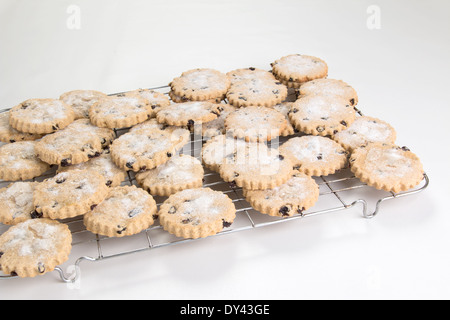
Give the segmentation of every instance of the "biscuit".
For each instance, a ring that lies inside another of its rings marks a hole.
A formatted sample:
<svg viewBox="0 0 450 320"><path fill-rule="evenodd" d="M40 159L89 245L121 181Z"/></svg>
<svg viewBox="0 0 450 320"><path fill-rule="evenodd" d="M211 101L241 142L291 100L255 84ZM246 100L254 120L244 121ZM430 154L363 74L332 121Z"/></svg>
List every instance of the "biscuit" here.
<svg viewBox="0 0 450 320"><path fill-rule="evenodd" d="M92 90L73 90L75 91L70 91L62 94L59 99L68 105L72 107L75 115L75 120L84 118L89 119L89 111L90 107L96 103L102 98L106 98L107 94L98 91Z"/></svg>
<svg viewBox="0 0 450 320"><path fill-rule="evenodd" d="M100 156L94 158L80 164L73 165L66 167L59 166L57 173L63 172L71 170L86 170L96 172L101 174L105 179L107 187L115 187L120 185L127 177L126 171L122 169L117 167L114 163L111 158L109 149L105 149Z"/></svg>
<svg viewBox="0 0 450 320"><path fill-rule="evenodd" d="M147 103L150 107L151 112L150 113L150 117L153 118L155 117L157 112L162 108L170 105L171 103L169 97L162 93L149 89L138 89L133 91L125 93L125 96L139 96L144 99L145 99Z"/></svg>
<svg viewBox="0 0 450 320"><path fill-rule="evenodd" d="M280 136L283 131L287 126L288 122L285 116L272 108L253 106L240 108L228 116L225 121L225 126L227 134L237 138L252 142L261 142L270 141Z"/></svg>
<svg viewBox="0 0 450 320"><path fill-rule="evenodd" d="M391 125L386 122L376 118L367 116L362 116L357 118L348 128L333 135L332 138L343 146L347 150L351 152L360 147L367 146L368 144L377 142L394 144L397 136L395 129Z"/></svg>
<svg viewBox="0 0 450 320"><path fill-rule="evenodd" d="M327 137L315 136L304 136L300 137L295 137L288 140L279 147L280 154L290 159L294 167L299 171L311 176L326 176L334 173L339 170L344 168L347 164L347 153L341 145Z"/></svg>
<svg viewBox="0 0 450 320"><path fill-rule="evenodd" d="M50 165L42 161L36 156L36 150L37 142L33 141L23 141L10 144L7 144L0 147L0 180L11 181L28 180L42 175L50 169Z"/></svg>
<svg viewBox="0 0 450 320"><path fill-rule="evenodd" d="M229 78L231 82L231 84L245 80L247 80L265 78L272 80L276 80L275 76L270 72L268 71L252 67L248 68L243 68L234 70L227 73L227 75Z"/></svg>
<svg viewBox="0 0 450 320"><path fill-rule="evenodd" d="M52 99L30 99L14 107L10 111L10 126L20 132L36 134L48 134L64 128L74 121L75 117L75 113L71 107L60 100Z"/></svg>
<svg viewBox="0 0 450 320"><path fill-rule="evenodd" d="M173 91L169 91L169 96L172 102L177 103L179 103L192 102L196 100L191 100L185 97L181 97L176 95ZM225 98L225 95L224 95L211 99L205 100L201 100L204 101L219 104L217 103L221 103Z"/></svg>
<svg viewBox="0 0 450 320"><path fill-rule="evenodd" d="M124 170L137 172L152 169L168 161L178 150L182 137L177 141L172 141L172 134L166 131L155 129L151 130L145 129L141 129L131 131L122 135L113 142L110 148L111 154L111 158L116 165Z"/></svg>
<svg viewBox="0 0 450 320"><path fill-rule="evenodd" d="M159 123L175 126L186 126L189 128L194 128L196 124L212 121L213 120L220 116L221 111L223 110L221 105L203 101L193 101L195 102L176 103L162 109L157 113L156 118Z"/></svg>
<svg viewBox="0 0 450 320"><path fill-rule="evenodd" d="M288 217L299 214L301 215L306 210L314 206L319 197L319 187L313 178L303 173L296 171L294 171L291 178L283 184L276 188L263 190L255 190L253 191L244 189L244 195L246 199L254 209L264 214L281 217Z"/></svg>
<svg viewBox="0 0 450 320"><path fill-rule="evenodd" d="M101 99L89 109L89 117L91 121L95 126L104 128L117 129L126 128L145 121L152 117L153 113L152 109L145 99L138 95L130 95L120 94L115 96L111 96Z"/></svg>
<svg viewBox="0 0 450 320"><path fill-rule="evenodd" d="M289 117L291 122L296 129L307 134L325 136L330 136L348 128L356 119L356 110L350 105L346 99L331 96L315 95L308 95L297 100L293 105Z"/></svg>
<svg viewBox="0 0 450 320"><path fill-rule="evenodd" d="M298 93L302 96L314 94L321 95L328 95L340 97L346 99L351 106L356 106L358 103L358 97L357 93L355 89L345 82L341 80L331 79L316 79L302 84Z"/></svg>
<svg viewBox="0 0 450 320"><path fill-rule="evenodd" d="M373 143L365 147L356 149L352 154L350 160L351 170L360 180L368 185L377 189L396 193L409 190L418 185L423 179L424 172L422 164L419 158L406 147L401 147L391 144Z"/></svg>
<svg viewBox="0 0 450 320"><path fill-rule="evenodd" d="M67 261L72 247L72 236L68 226L57 221L46 219L31 219L18 224L12 227L0 236L0 265L3 273L9 275L16 275L23 278L28 277L33 277L53 271L55 267Z"/></svg>
<svg viewBox="0 0 450 320"><path fill-rule="evenodd" d="M293 54L281 58L272 63L272 71L276 78L292 85L294 89L296 84L301 84L313 80L327 77L328 73L328 66L326 62L319 58L307 55Z"/></svg>
<svg viewBox="0 0 450 320"><path fill-rule="evenodd" d="M8 143L12 143L20 141L34 141L42 138L43 134L38 134L26 133L20 132L10 126L10 115L9 111L0 113L0 142Z"/></svg>
<svg viewBox="0 0 450 320"><path fill-rule="evenodd" d="M101 202L106 196L109 190L104 177L98 173L87 170L70 170L70 171L58 173L53 177L45 180L36 187L33 198L33 204L37 213L42 214L44 218L59 219L65 219L80 216L90 211L91 207Z"/></svg>
<svg viewBox="0 0 450 320"><path fill-rule="evenodd" d="M181 154L183 155L175 155L167 162L153 169L136 174L136 180L140 186L151 194L157 196L167 196L186 189L197 188L203 186L203 180L204 170L200 161L192 156Z"/></svg>
<svg viewBox="0 0 450 320"><path fill-rule="evenodd" d="M80 119L75 121L70 125L62 130L46 136L36 143L36 153L40 159L47 163L58 165L64 167L82 163L99 156L106 147L112 142L115 136L114 131L108 128L100 128L91 124L88 119Z"/></svg>
<svg viewBox="0 0 450 320"><path fill-rule="evenodd" d="M236 216L236 209L232 200L224 193L207 188L195 188L184 190L170 196L161 206L159 212L160 223L166 231L178 237L189 238L194 239L207 237L216 234L232 224Z"/></svg>
<svg viewBox="0 0 450 320"><path fill-rule="evenodd" d="M228 90L230 85L230 81L227 75L213 69L203 68L199 68L183 72L181 76L173 79L170 85L171 89L176 96L193 101L202 101L214 99L224 96Z"/></svg>
<svg viewBox="0 0 450 320"><path fill-rule="evenodd" d="M38 182L14 182L5 187L0 190L0 203L3 203L0 207L0 223L8 225L15 225L17 224L33 218L34 207L33 204L33 194Z"/></svg>
<svg viewBox="0 0 450 320"><path fill-rule="evenodd" d="M176 126L171 126L159 123L154 117L142 123L136 125L130 128L129 131L130 132L141 129L150 130L156 129L165 131L169 133L171 137L170 138L172 142L176 145L177 150L181 148L190 142L191 136L191 132L184 128Z"/></svg>
<svg viewBox="0 0 450 320"><path fill-rule="evenodd" d="M195 134L200 135L204 138L208 139L218 135L226 134L225 122L226 118L237 109L235 107L228 104L221 104L222 110L219 117L211 121L203 123L201 126L195 126L194 129Z"/></svg>
<svg viewBox="0 0 450 320"><path fill-rule="evenodd" d="M239 187L251 190L262 190L270 188L274 188L286 182L290 177L293 170L293 166L290 160L279 154L278 150L267 147L264 143L248 143L244 148L237 148L235 153L231 154L225 158L219 168L219 173L223 180L234 184Z"/></svg>
<svg viewBox="0 0 450 320"><path fill-rule="evenodd" d="M145 191L135 186L118 186L110 189L108 194L105 199L96 206L90 212L86 213L83 219L87 230L93 233L110 237L122 237L137 234L154 224L154 217L157 212L157 206L155 201L152 196Z"/></svg>
<svg viewBox="0 0 450 320"><path fill-rule="evenodd" d="M236 107L261 106L268 107L272 107L286 99L288 95L288 88L279 81L267 78L252 78L233 83L227 93L227 99L230 104Z"/></svg>
<svg viewBox="0 0 450 320"><path fill-rule="evenodd" d="M202 160L203 165L210 170L217 172L227 157L232 157L236 153L238 149L244 148L248 145L244 140L235 139L231 137L224 135L220 135L214 137L203 144L201 152Z"/></svg>
<svg viewBox="0 0 450 320"><path fill-rule="evenodd" d="M296 133L295 129L292 125L289 118L289 112L290 112L292 108L293 102L283 102L273 107L273 109L279 112L284 115L287 121L287 124L285 128L281 130L280 135L284 137L292 135Z"/></svg>

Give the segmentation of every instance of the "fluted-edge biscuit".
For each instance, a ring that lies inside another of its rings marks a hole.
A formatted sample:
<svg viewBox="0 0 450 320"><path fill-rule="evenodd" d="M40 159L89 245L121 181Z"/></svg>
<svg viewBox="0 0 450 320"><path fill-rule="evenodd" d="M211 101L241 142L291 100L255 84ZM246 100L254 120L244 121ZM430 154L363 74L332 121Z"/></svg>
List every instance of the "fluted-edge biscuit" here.
<svg viewBox="0 0 450 320"><path fill-rule="evenodd" d="M223 110L222 105L204 101L193 101L195 102L177 103L163 108L157 113L156 118L159 123L175 126L186 126L193 129L197 123L198 124L211 121L219 117L222 110Z"/></svg>
<svg viewBox="0 0 450 320"><path fill-rule="evenodd" d="M309 95L298 99L293 105L289 117L291 122L297 130L311 135L330 136L348 128L356 119L356 112L346 99L331 96L317 95Z"/></svg>
<svg viewBox="0 0 450 320"><path fill-rule="evenodd" d="M307 55L293 54L281 58L272 63L272 71L277 79L292 83L302 83L316 79L325 78L328 74L328 66L325 61L317 57Z"/></svg>
<svg viewBox="0 0 450 320"><path fill-rule="evenodd" d="M106 98L108 94L94 90L75 90L66 92L61 95L59 99L66 103L66 104L71 106L75 114L75 120L84 118L89 119L89 111L90 107L96 103L102 98Z"/></svg>
<svg viewBox="0 0 450 320"><path fill-rule="evenodd" d="M184 190L172 195L161 205L158 213L161 224L165 230L179 237L196 239L207 237L216 234L232 224L236 216L236 209L232 200L224 193L207 188L196 188Z"/></svg>
<svg viewBox="0 0 450 320"><path fill-rule="evenodd" d="M60 100L54 99L30 99L14 107L10 111L10 126L21 132L36 134L48 134L64 128L74 121L75 117L75 114L72 107Z"/></svg>
<svg viewBox="0 0 450 320"><path fill-rule="evenodd" d="M299 171L311 176L326 176L332 174L346 166L347 162L347 152L341 145L327 137L315 136L304 136L300 137L295 137L290 139L281 145L279 148L280 153L291 160L294 167Z"/></svg>
<svg viewBox="0 0 450 320"><path fill-rule="evenodd" d="M221 135L226 133L225 122L226 118L237 109L235 107L228 104L221 104L222 110L219 117L211 121L203 123L199 126L194 126L194 130L195 134L200 135L204 138L207 139L211 138L215 136Z"/></svg>
<svg viewBox="0 0 450 320"><path fill-rule="evenodd" d="M115 165L111 158L109 149L105 149L100 156L94 158L80 164L73 165L66 167L59 166L57 173L73 170L87 170L99 173L105 178L106 184L109 187L115 187L120 185L126 179L127 175L126 171L120 168Z"/></svg>
<svg viewBox="0 0 450 320"><path fill-rule="evenodd" d="M249 144L243 140L238 139L225 135L218 135L209 140L203 145L201 153L202 158L202 162L207 169L218 172L219 168L224 162L227 157L232 157L237 153L239 149L244 148Z"/></svg>
<svg viewBox="0 0 450 320"><path fill-rule="evenodd" d="M100 155L104 149L112 142L115 137L114 130L107 128L100 128L92 125L88 119L80 119L75 121L67 127L52 134L46 136L36 143L36 153L40 159L47 163L58 165L65 167L85 162Z"/></svg>
<svg viewBox="0 0 450 320"><path fill-rule="evenodd" d="M302 96L314 94L323 95L328 95L340 97L346 99L351 106L356 106L358 103L358 96L356 90L351 86L342 80L332 79L326 78L328 79L318 79L307 82L301 85L299 93Z"/></svg>
<svg viewBox="0 0 450 320"><path fill-rule="evenodd" d="M12 227L0 236L0 264L2 272L9 275L16 275L23 278L43 275L54 270L56 266L60 265L67 261L72 247L72 235L67 225L50 219L31 219L18 224Z"/></svg>
<svg viewBox="0 0 450 320"><path fill-rule="evenodd" d="M224 96L229 88L230 84L230 81L227 75L216 70L207 68L197 68L199 69L194 69L183 72L181 76L172 80L170 84L171 89L176 96L193 101L202 101L214 99Z"/></svg>
<svg viewBox="0 0 450 320"><path fill-rule="evenodd" d="M186 189L197 188L203 186L203 180L204 170L200 161L192 156L182 154L173 156L169 161L151 170L149 170L136 174L136 180L140 186L146 190L151 194L157 196L167 196Z"/></svg>
<svg viewBox="0 0 450 320"><path fill-rule="evenodd" d="M65 219L83 215L92 209L90 208L96 205L102 201L106 196L109 190L106 184L105 178L101 174L87 170L71 170L66 172L62 172L42 182L36 187L33 198L33 202L36 212L42 214L44 217L54 219Z"/></svg>
<svg viewBox="0 0 450 320"><path fill-rule="evenodd" d="M262 190L276 187L286 182L291 176L293 168L292 162L287 158L283 156L276 150L268 147L262 143L248 143L244 148L239 148L232 154L226 157L219 168L219 173L223 180L235 184L236 186L251 190Z"/></svg>
<svg viewBox="0 0 450 320"><path fill-rule="evenodd" d="M424 172L422 164L419 158L406 147L400 147L393 144L374 143L367 146L356 149L352 154L350 159L351 171L364 183L377 189L396 193L409 190L418 185L423 179Z"/></svg>
<svg viewBox="0 0 450 320"><path fill-rule="evenodd" d="M227 93L227 98L230 104L236 107L261 106L268 107L272 107L286 99L288 95L288 88L279 81L268 78L260 77L262 78L253 78L236 82L233 83Z"/></svg>
<svg viewBox="0 0 450 320"><path fill-rule="evenodd" d="M36 134L26 133L20 132L15 129L11 127L9 120L10 116L9 111L5 112L0 112L0 141L6 143L12 143L22 141L34 141L42 138L43 134Z"/></svg>
<svg viewBox="0 0 450 320"><path fill-rule="evenodd" d="M169 96L173 103L179 103L192 102L196 100L191 100L185 97L181 97L176 95L173 91L169 91ZM221 103L225 98L225 95L224 95L211 99L205 100L201 100L204 101L219 104L217 103Z"/></svg>
<svg viewBox="0 0 450 320"><path fill-rule="evenodd" d="M0 179L7 181L11 181L28 180L40 176L50 169L50 165L37 157L36 151L37 141L23 141L10 144L6 144L0 147Z"/></svg>
<svg viewBox="0 0 450 320"><path fill-rule="evenodd" d="M228 116L225 121L225 126L227 134L237 138L252 142L261 142L270 141L275 138L279 137L288 124L286 117L281 113L274 109L265 107L250 106L246 107L240 108Z"/></svg>
<svg viewBox="0 0 450 320"><path fill-rule="evenodd" d="M281 129L280 136L284 137L292 135L296 133L295 129L292 125L289 118L289 114L292 108L293 102L283 102L273 107L273 109L279 112L284 115L287 121L287 125L282 131Z"/></svg>
<svg viewBox="0 0 450 320"><path fill-rule="evenodd" d="M190 142L191 137L191 133L189 130L182 127L166 125L158 122L156 118L152 118L142 123L136 125L130 128L128 132L131 132L142 129L148 130L152 130L156 129L165 131L169 133L171 141L175 144L177 150L180 149L188 143Z"/></svg>
<svg viewBox="0 0 450 320"><path fill-rule="evenodd" d="M89 117L92 123L98 127L114 129L127 128L137 124L143 122L152 117L153 112L151 107L146 100L137 94L131 95L120 94L115 96L111 96L101 99L89 109Z"/></svg>
<svg viewBox="0 0 450 320"><path fill-rule="evenodd" d="M391 125L384 121L373 117L366 116L357 117L357 118L348 128L333 135L332 138L343 146L347 150L351 152L360 147L367 146L368 144L377 142L384 143L395 143L397 134L395 130Z"/></svg>
<svg viewBox="0 0 450 320"><path fill-rule="evenodd" d="M155 117L157 112L162 108L170 105L171 103L169 97L162 93L149 89L138 89L133 91L125 93L125 96L139 96L146 100L147 103L150 107L151 112L150 113L150 117L153 118Z"/></svg>
<svg viewBox="0 0 450 320"><path fill-rule="evenodd" d="M172 141L172 134L166 131L155 129L151 130L145 129L137 129L124 134L115 140L110 148L111 154L111 158L116 165L124 170L137 172L152 169L168 161L179 150L182 137L177 141Z"/></svg>
<svg viewBox="0 0 450 320"><path fill-rule="evenodd" d="M152 196L145 191L134 186L122 186L111 188L106 198L84 216L84 223L87 229L93 233L111 237L122 237L136 234L148 228L153 225L155 216L157 212L157 206L155 201Z"/></svg>
<svg viewBox="0 0 450 320"><path fill-rule="evenodd" d="M0 223L8 225L14 225L33 218L34 207L33 204L33 194L38 182L19 182L10 183L7 187L0 189L0 203L2 204L0 207Z"/></svg>
<svg viewBox="0 0 450 320"><path fill-rule="evenodd" d="M244 80L257 79L262 78L266 78L272 80L276 80L276 79L272 73L268 71L262 69L251 67L249 68L242 68L234 70L231 71L226 74L230 78L231 84Z"/></svg>
<svg viewBox="0 0 450 320"><path fill-rule="evenodd" d="M283 184L275 188L263 190L255 190L253 191L244 189L244 195L246 199L254 209L264 214L272 216L288 217L302 213L315 205L319 197L319 187L313 178L307 175L298 171L294 171L291 178Z"/></svg>

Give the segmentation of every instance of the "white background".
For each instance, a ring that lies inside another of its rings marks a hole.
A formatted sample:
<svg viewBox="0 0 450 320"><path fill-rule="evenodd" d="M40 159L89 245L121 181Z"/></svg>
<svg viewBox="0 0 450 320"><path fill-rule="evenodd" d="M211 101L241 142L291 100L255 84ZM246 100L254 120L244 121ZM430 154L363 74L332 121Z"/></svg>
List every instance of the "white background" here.
<svg viewBox="0 0 450 320"><path fill-rule="evenodd" d="M218 1L132 0L0 0L0 108L9 108L29 98L57 97L63 92L76 89L94 89L110 93L166 84L185 70L202 66L226 71L249 66L268 69L274 60L291 53L311 54L326 60L330 69L329 77L343 79L357 89L360 99L359 107L366 114L380 118L392 124L398 132L398 144L407 146L420 157L431 180L430 187L422 194L384 204L379 216L371 220L362 219L360 207L335 214L324 215L260 229L222 236L96 263L83 262L81 282L75 288L61 282L56 273L32 279L14 279L0 282L0 299L242 299L449 299L450 295L449 145L449 94L448 81L450 48L448 31L450 27L450 6L447 0L339 0L257 0ZM366 23L372 17L366 10L372 5L378 5L381 15L381 29L370 30ZM80 8L80 29L71 29L71 14L66 11L72 4Z"/></svg>

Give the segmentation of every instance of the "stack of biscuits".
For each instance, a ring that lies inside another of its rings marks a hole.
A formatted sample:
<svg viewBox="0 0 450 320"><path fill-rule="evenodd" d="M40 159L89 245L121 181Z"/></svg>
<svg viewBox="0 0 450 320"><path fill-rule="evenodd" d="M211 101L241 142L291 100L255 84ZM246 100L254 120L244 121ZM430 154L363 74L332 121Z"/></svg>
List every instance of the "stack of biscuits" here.
<svg viewBox="0 0 450 320"><path fill-rule="evenodd" d="M78 90L64 93L57 99L31 99L23 102L0 115L0 179L11 183L0 191L0 222L11 226L0 238L0 264L2 273L28 277L45 274L66 261L70 253L72 238L64 219L81 216L88 231L108 237L123 237L139 233L153 225L158 218L165 231L182 238L200 238L213 235L231 226L236 216L235 204L225 193L203 186L205 169L217 172L223 180L242 190L245 198L255 210L268 215L282 217L301 215L319 200L319 188L313 177L330 175L349 166L357 178L372 187L392 192L400 192L416 187L423 180L423 169L419 158L408 149L395 145L396 131L386 122L357 112L358 97L354 88L341 80L328 78L328 66L321 58L296 54L287 56L273 62L271 71L251 67L233 70L225 73L212 69L188 70L171 81L168 95L148 89L110 95L95 90ZM191 141L192 135L202 135L203 142L200 159L183 153L181 149ZM282 136L288 139L281 145L272 142ZM126 182L127 177L135 177L136 185ZM159 206L155 200L156 196L165 198Z"/></svg>

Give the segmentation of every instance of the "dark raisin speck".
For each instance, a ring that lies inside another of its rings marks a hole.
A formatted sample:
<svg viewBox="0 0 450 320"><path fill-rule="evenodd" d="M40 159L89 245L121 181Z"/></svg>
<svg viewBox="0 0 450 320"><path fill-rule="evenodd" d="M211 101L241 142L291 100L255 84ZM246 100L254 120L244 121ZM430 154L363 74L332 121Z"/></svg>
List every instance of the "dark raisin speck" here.
<svg viewBox="0 0 450 320"><path fill-rule="evenodd" d="M97 152L93 154L89 154L88 157L88 158L92 159L93 158L98 157L102 154L99 152Z"/></svg>
<svg viewBox="0 0 450 320"><path fill-rule="evenodd" d="M61 165L62 167L66 167L70 166L71 162L71 160L69 159L64 159L61 161Z"/></svg>
<svg viewBox="0 0 450 320"><path fill-rule="evenodd" d="M226 228L230 227L232 224L231 222L226 222L228 221L223 220L223 227Z"/></svg>
<svg viewBox="0 0 450 320"><path fill-rule="evenodd" d="M116 227L120 229L118 231L117 229L117 234L119 234L119 235L123 233L125 231L126 231L127 228L125 227L123 227L119 225Z"/></svg>
<svg viewBox="0 0 450 320"><path fill-rule="evenodd" d="M290 210L287 206L284 206L280 208L279 212L284 218L284 216L288 216L290 214L288 214Z"/></svg>
<svg viewBox="0 0 450 320"><path fill-rule="evenodd" d="M38 212L35 209L30 215L31 219L39 219L43 217L43 214Z"/></svg>

